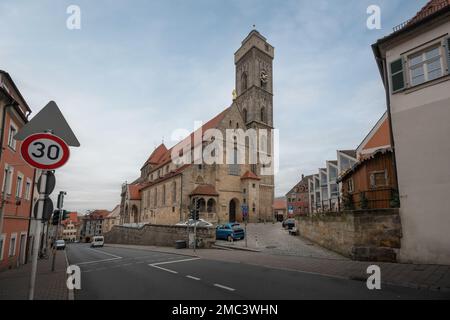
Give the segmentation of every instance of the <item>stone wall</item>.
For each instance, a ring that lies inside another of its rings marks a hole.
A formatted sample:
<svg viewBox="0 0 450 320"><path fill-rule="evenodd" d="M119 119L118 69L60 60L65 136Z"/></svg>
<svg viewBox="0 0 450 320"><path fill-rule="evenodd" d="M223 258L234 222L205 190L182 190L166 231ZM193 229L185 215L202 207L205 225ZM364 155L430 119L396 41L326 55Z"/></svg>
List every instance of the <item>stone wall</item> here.
<svg viewBox="0 0 450 320"><path fill-rule="evenodd" d="M120 226L114 226L111 231L105 234L105 243L141 245L149 245L174 247L177 240L184 240L188 241L189 235L187 227L183 226L165 225L154 225L148 224L140 228L132 228ZM209 248L215 241L215 229L213 228L197 227L197 239L199 239L200 243L199 247ZM193 231L192 226L189 231Z"/></svg>
<svg viewBox="0 0 450 320"><path fill-rule="evenodd" d="M346 212L335 214L318 215L305 217L299 217L298 228L300 235L324 247L355 260L366 261L379 261L396 262L402 234L401 223L398 209L381 209L379 210L366 210Z"/></svg>

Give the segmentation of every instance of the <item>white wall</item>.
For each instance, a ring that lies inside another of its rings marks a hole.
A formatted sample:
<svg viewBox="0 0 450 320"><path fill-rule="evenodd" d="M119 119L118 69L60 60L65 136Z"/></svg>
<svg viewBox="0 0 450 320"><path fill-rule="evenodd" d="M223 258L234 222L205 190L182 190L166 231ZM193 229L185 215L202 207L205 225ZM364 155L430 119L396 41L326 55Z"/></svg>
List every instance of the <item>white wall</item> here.
<svg viewBox="0 0 450 320"><path fill-rule="evenodd" d="M401 200L401 215L403 234L399 260L403 262L411 262L431 264L450 264L450 76L428 86L424 86L391 95L391 106L393 130L396 154L399 188ZM403 54L428 42L450 33L450 21L402 43L386 52L388 66Z"/></svg>

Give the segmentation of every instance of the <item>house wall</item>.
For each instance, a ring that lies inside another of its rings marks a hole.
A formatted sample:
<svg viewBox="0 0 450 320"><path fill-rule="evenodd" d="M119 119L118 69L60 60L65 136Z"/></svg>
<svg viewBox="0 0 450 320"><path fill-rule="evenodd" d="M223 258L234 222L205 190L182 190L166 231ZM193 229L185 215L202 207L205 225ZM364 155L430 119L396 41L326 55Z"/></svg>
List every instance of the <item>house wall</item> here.
<svg viewBox="0 0 450 320"><path fill-rule="evenodd" d="M404 236L400 253L400 260L406 262L450 264L450 214L448 202L448 197L450 193L450 146L449 142L450 132L450 76L439 81L402 92L391 94L392 126L395 144L401 207L400 213L402 219ZM399 58L402 54L440 37L450 34L450 20L447 16L446 22L431 27L421 34L416 34L400 43L396 43L387 49L386 55L388 65Z"/></svg>

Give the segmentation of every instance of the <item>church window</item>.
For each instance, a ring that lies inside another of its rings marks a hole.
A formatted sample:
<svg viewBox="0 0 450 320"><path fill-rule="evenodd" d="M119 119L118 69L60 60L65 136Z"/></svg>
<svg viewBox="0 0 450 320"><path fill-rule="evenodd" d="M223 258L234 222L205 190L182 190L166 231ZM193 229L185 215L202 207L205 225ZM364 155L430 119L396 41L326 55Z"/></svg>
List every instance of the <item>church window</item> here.
<svg viewBox="0 0 450 320"><path fill-rule="evenodd" d="M173 203L176 203L177 199L176 198L176 182L174 181L172 185L172 199Z"/></svg>
<svg viewBox="0 0 450 320"><path fill-rule="evenodd" d="M260 111L260 120L263 122L267 121L266 120L265 113L265 109L263 106Z"/></svg>
<svg viewBox="0 0 450 320"><path fill-rule="evenodd" d="M241 78L241 85L242 91L243 91L247 90L248 86L248 77L246 72L243 72Z"/></svg>
<svg viewBox="0 0 450 320"><path fill-rule="evenodd" d="M244 109L243 112L244 122L247 123L248 119L247 120L248 114L247 113L247 109Z"/></svg>
<svg viewBox="0 0 450 320"><path fill-rule="evenodd" d="M162 204L165 205L166 203L166 187L167 186L163 185L162 192Z"/></svg>

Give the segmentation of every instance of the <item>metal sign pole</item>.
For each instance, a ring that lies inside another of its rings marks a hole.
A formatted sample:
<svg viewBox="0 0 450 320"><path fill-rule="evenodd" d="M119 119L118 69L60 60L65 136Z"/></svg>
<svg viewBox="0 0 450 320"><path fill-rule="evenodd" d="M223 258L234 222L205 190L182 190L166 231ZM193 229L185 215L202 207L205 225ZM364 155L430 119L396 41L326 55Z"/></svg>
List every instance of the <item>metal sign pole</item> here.
<svg viewBox="0 0 450 320"><path fill-rule="evenodd" d="M34 300L34 295L36 278L37 268L37 263L40 245L40 241L42 229L42 218L44 206L44 201L46 194L47 175L47 171L43 171L41 177L41 183L39 186L39 196L37 213L36 220L37 221L34 239L32 259L31 275L29 287L29 294L28 296L29 300Z"/></svg>

